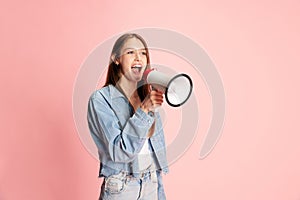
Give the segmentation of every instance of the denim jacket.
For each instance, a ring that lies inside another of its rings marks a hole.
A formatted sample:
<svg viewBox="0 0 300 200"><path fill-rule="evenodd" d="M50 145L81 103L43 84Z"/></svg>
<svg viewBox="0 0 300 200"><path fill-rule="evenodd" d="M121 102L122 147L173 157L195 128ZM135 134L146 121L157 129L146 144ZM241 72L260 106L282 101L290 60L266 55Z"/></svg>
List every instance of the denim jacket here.
<svg viewBox="0 0 300 200"><path fill-rule="evenodd" d="M118 89L111 85L110 85L95 91L90 97L88 105L88 123L91 135L98 149L99 158L101 163L100 168L99 177L117 174L124 171L137 176L139 172L137 156L141 149L145 141L149 142L150 150L156 169L168 173L168 168L166 156L166 149L163 129L161 119L159 113L157 112L153 115L145 113L139 108L135 111L127 99ZM155 120L155 131L151 138L147 140L147 133Z"/></svg>

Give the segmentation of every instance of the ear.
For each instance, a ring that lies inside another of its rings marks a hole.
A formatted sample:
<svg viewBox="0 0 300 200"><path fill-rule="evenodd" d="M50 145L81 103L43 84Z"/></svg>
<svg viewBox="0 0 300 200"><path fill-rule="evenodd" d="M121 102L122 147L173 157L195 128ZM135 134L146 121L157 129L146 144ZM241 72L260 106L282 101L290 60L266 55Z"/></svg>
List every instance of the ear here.
<svg viewBox="0 0 300 200"><path fill-rule="evenodd" d="M116 59L116 54L113 54L111 57L112 62L113 62L117 65L119 65L119 62L117 58Z"/></svg>

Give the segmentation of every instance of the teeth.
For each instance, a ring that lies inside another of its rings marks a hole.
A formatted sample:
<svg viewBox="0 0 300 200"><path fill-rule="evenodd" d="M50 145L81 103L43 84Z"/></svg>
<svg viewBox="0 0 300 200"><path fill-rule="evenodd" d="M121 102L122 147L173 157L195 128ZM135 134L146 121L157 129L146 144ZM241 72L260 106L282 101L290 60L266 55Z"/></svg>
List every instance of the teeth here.
<svg viewBox="0 0 300 200"><path fill-rule="evenodd" d="M131 67L133 68L132 69L136 72L141 72L142 68L142 65L135 65Z"/></svg>
<svg viewBox="0 0 300 200"><path fill-rule="evenodd" d="M131 68L141 68L143 66L139 65L135 65Z"/></svg>

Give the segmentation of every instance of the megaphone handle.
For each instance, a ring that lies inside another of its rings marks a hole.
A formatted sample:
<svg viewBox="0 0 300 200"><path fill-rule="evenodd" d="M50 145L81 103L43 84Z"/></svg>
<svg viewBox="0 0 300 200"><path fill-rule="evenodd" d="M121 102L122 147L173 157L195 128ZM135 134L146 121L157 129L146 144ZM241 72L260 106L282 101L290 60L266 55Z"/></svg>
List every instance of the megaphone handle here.
<svg viewBox="0 0 300 200"><path fill-rule="evenodd" d="M152 85L150 85L150 90L153 91L157 91L159 90ZM154 114L159 111L158 110L159 107L155 107L157 108L154 108L153 112L152 110L153 114Z"/></svg>
<svg viewBox="0 0 300 200"><path fill-rule="evenodd" d="M150 90L153 91L159 91L152 85L150 85Z"/></svg>

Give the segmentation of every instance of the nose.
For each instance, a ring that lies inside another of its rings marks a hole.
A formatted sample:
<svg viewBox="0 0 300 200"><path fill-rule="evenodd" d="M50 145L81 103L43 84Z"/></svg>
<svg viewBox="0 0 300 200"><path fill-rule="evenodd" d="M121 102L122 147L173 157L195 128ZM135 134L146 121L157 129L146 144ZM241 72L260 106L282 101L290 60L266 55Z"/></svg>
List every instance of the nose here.
<svg viewBox="0 0 300 200"><path fill-rule="evenodd" d="M135 60L139 61L140 59L140 55L138 51L135 51Z"/></svg>

